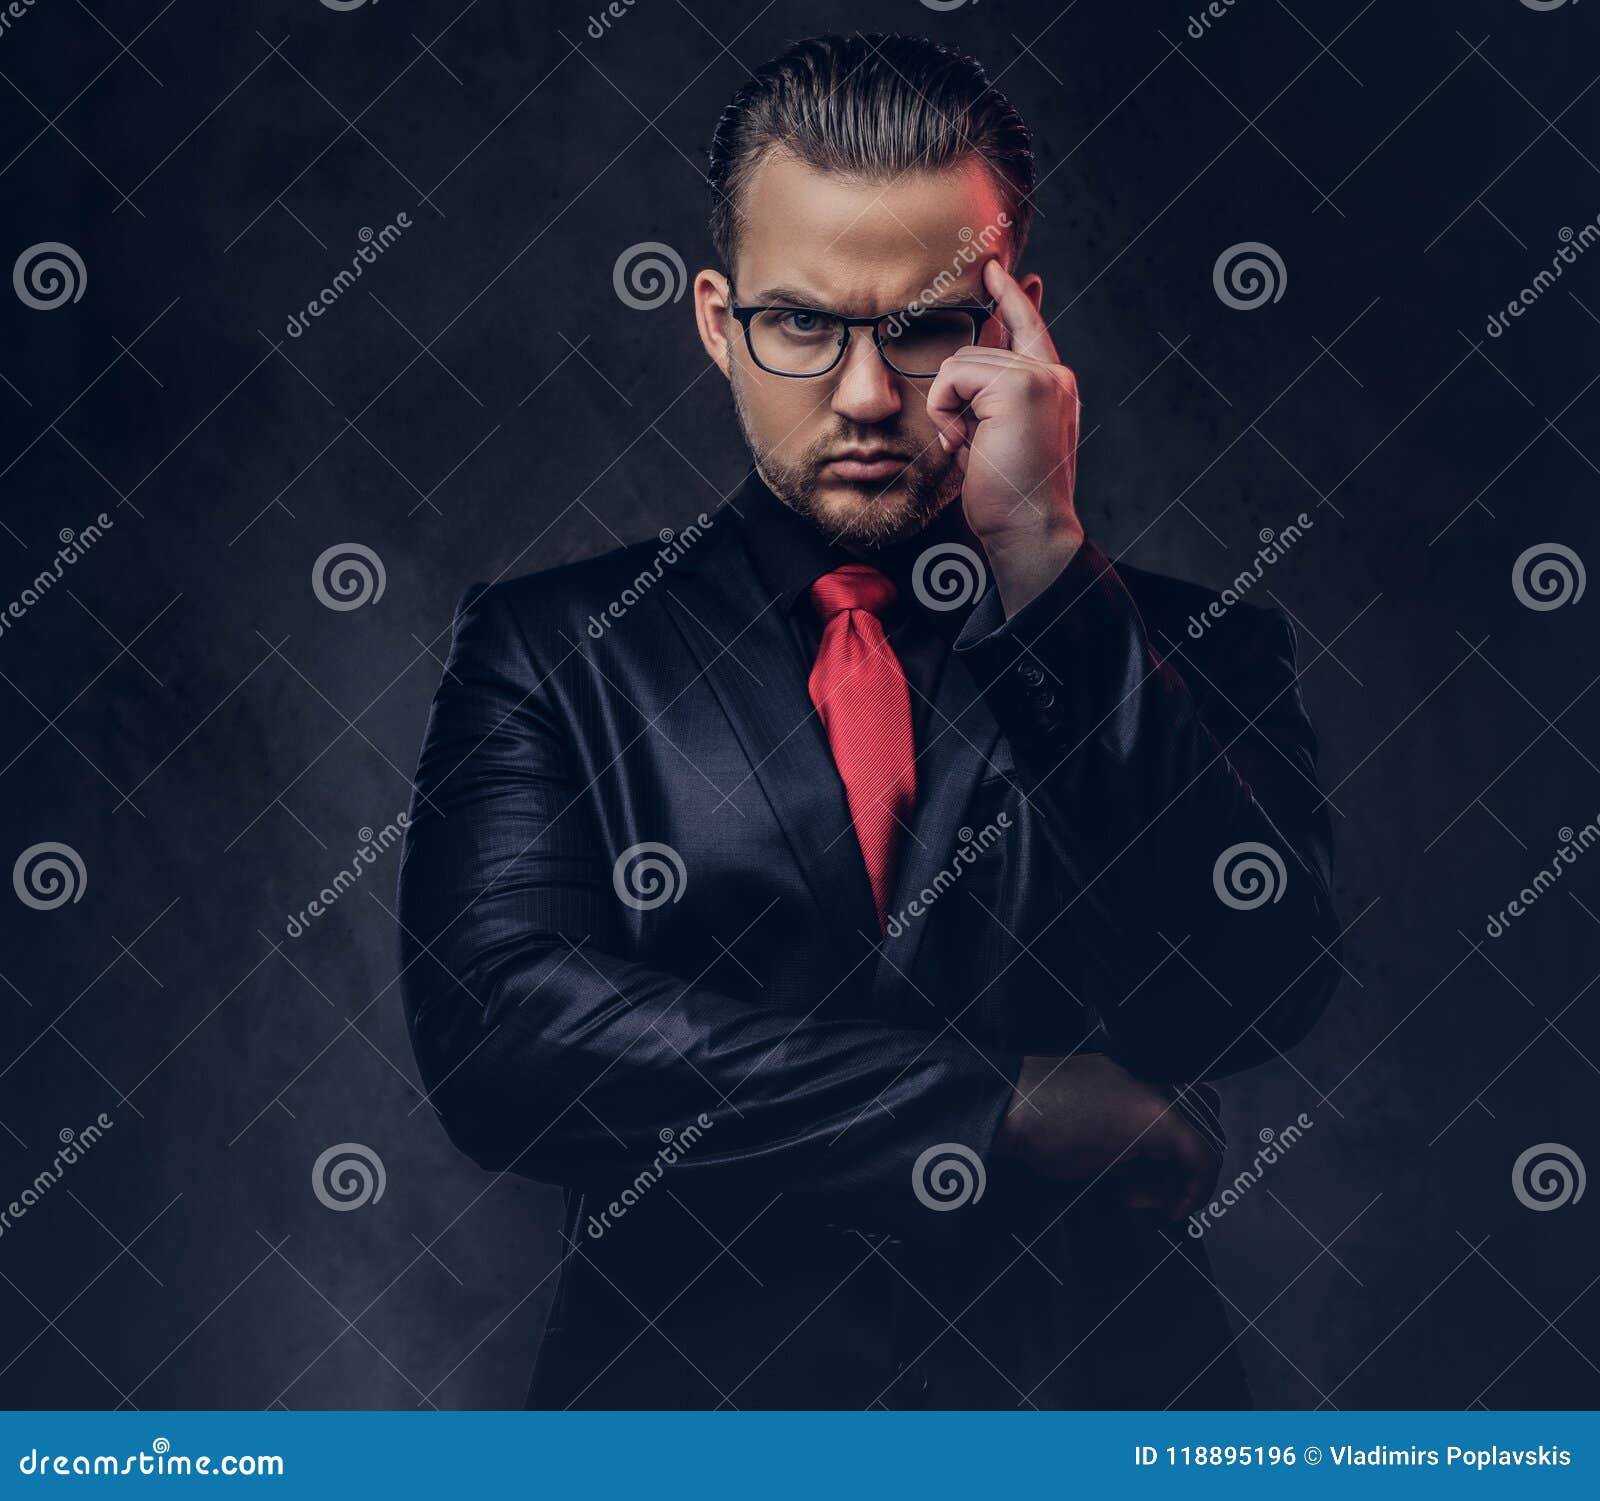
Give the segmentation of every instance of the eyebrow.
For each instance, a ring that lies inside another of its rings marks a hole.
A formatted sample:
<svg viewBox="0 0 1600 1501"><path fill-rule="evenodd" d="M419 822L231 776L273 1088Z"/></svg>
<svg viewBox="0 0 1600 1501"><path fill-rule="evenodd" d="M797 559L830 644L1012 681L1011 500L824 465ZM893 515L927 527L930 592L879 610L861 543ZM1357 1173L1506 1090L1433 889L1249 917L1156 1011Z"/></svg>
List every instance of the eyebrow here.
<svg viewBox="0 0 1600 1501"><path fill-rule="evenodd" d="M752 306L767 305L793 306L841 316L851 316L827 305L827 300L814 294L786 287L774 287L765 289L756 294ZM984 305L982 300L940 298L919 305L925 309ZM904 310L912 304L903 304L899 307L886 310L881 316L887 316Z"/></svg>

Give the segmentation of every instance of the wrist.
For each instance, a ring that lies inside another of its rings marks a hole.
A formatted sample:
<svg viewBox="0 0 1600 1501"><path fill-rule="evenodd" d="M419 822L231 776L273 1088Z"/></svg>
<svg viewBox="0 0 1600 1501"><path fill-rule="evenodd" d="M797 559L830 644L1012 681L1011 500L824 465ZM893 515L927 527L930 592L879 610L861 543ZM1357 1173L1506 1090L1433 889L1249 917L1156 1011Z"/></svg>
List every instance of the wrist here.
<svg viewBox="0 0 1600 1501"><path fill-rule="evenodd" d="M1013 1088L1012 1094L993 1141L993 1150L997 1157L1030 1164L1038 1158L1038 1133L1046 1118L1040 1102L1034 1098L1065 1063L1064 1059L1030 1055L1023 1058Z"/></svg>
<svg viewBox="0 0 1600 1501"><path fill-rule="evenodd" d="M1085 541L1084 528L1070 509L1066 513L982 535L980 539L1007 618L1011 617L1045 590L1071 562Z"/></svg>

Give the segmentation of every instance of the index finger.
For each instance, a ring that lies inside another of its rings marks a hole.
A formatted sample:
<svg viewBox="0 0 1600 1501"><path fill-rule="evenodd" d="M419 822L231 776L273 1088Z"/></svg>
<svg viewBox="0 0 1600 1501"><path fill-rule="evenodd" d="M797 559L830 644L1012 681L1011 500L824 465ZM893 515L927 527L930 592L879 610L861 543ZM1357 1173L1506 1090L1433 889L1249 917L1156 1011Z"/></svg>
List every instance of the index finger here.
<svg viewBox="0 0 1600 1501"><path fill-rule="evenodd" d="M1025 356L1053 365L1059 362L1046 325L1032 301L996 258L985 263L984 274L986 288L995 299L999 313L1008 333L1011 349Z"/></svg>

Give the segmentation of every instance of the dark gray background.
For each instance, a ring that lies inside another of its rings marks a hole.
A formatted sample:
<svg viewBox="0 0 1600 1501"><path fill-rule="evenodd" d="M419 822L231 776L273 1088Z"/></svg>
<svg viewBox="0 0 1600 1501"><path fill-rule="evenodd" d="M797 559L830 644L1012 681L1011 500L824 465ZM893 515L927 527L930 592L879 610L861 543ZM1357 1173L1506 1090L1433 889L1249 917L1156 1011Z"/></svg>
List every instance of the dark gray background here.
<svg viewBox="0 0 1600 1501"><path fill-rule="evenodd" d="M1099 0L1053 5L640 0L596 40L585 5L376 1L341 14L314 0L40 0L0 34L0 262L43 240L72 244L88 268L82 300L34 312L0 282L0 605L51 562L58 532L108 512L116 525L0 642L0 864L46 839L71 844L89 872L81 901L35 912L0 881L0 1204L32 1182L67 1129L110 1115L107 1137L0 1238L0 1401L20 1406L498 1406L519 1404L552 1286L554 1191L485 1175L451 1150L416 1087L395 984L392 854L302 939L284 925L401 808L455 600L467 582L556 565L709 511L743 471L724 388L694 339L688 299L636 312L612 291L613 263L639 241L668 242L693 270L708 257L700 163L715 115L749 68L796 36L836 28L916 29L975 50L1036 128L1043 181L1030 265L1044 274L1054 335L1086 398L1080 505L1093 533L1134 562L1220 584L1250 562L1259 530L1310 513L1316 526L1262 586L1300 622L1304 683L1336 808L1350 979L1295 1060L1226 1084L1237 1167L1259 1132L1308 1113L1314 1129L1209 1236L1264 1406L1595 1406L1600 1394L1600 1296L1593 1292L1597 1194L1536 1214L1511 1191L1518 1153L1553 1140L1597 1167L1597 855L1493 943L1483 925L1599 808L1594 592L1558 611L1525 609L1510 587L1514 559L1549 541L1595 559L1600 251L1580 260L1500 339L1484 326L1600 207L1599 5L1240 0L1196 40L1185 5ZM325 547L353 540L376 550L388 574L382 600L343 614L316 601L310 569ZM310 1189L318 1152L354 1139L382 1156L387 1192L359 1212L330 1213ZM1288 268L1282 300L1246 313L1224 306L1211 285L1216 257L1240 241L1269 242ZM373 230L407 212L414 227L300 340L284 328Z"/></svg>

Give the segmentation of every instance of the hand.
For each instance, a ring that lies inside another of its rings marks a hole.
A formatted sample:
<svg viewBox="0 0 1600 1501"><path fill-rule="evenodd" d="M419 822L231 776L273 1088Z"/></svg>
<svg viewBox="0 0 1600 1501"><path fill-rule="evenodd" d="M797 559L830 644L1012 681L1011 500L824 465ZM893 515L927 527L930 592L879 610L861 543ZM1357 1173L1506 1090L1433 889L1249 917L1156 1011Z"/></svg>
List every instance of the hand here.
<svg viewBox="0 0 1600 1501"><path fill-rule="evenodd" d="M995 302L1004 345L973 344L945 360L927 395L928 412L945 450L953 454L964 476L962 499L967 523L982 542L1008 615L1013 614L1057 576L1080 547L1084 533L1075 511L1076 450L1079 431L1079 399L1074 373L1060 362L1046 326L1029 296L995 259L984 265L984 284Z"/></svg>
<svg viewBox="0 0 1600 1501"><path fill-rule="evenodd" d="M1162 1088L1139 1079L1103 1054L1085 1053L1062 1057L1030 1056L1025 1059L995 1147L1001 1154L1016 1158L1039 1175L1065 1183L1101 1184L1126 1209L1162 1211L1174 1221L1193 1213L1207 1201L1221 1168L1221 1155Z"/></svg>

